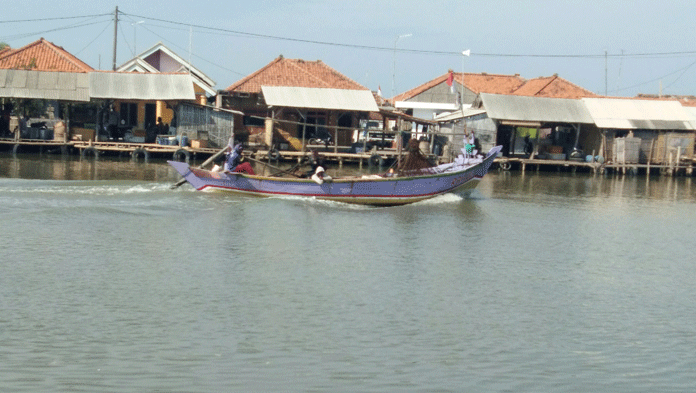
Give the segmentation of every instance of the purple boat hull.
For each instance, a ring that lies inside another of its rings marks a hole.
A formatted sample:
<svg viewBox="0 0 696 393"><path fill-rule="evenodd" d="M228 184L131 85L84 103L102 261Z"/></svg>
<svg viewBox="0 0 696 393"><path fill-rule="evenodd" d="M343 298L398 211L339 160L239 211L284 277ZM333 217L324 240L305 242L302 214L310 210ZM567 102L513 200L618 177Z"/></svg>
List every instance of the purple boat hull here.
<svg viewBox="0 0 696 393"><path fill-rule="evenodd" d="M268 177L234 173L216 172L190 167L187 163L172 161L168 162L198 191L226 191L258 196L289 196L310 197L347 203L386 206L407 204L427 199L449 192L467 193L474 189L479 181L487 172L501 147L494 147L483 160L475 164L459 167L440 166L436 173L428 173L411 176L391 176L384 175L364 177L352 177L338 178L319 184L310 179Z"/></svg>

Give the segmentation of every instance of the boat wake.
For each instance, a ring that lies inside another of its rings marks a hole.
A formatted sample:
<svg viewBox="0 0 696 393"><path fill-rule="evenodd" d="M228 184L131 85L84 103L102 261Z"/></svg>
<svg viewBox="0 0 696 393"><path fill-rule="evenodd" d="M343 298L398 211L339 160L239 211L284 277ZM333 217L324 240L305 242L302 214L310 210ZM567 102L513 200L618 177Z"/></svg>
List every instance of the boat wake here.
<svg viewBox="0 0 696 393"><path fill-rule="evenodd" d="M27 194L84 195L106 196L168 192L170 185L167 183L141 183L110 181L58 181L36 180L14 180L10 182L3 182L4 186L1 192L14 194L18 193Z"/></svg>
<svg viewBox="0 0 696 393"><path fill-rule="evenodd" d="M467 198L460 195L450 193L446 193L423 201L417 202L413 205L423 206L427 206L447 204L459 203Z"/></svg>
<svg viewBox="0 0 696 393"><path fill-rule="evenodd" d="M306 204L353 210L366 211L378 209L382 209L397 208L411 206L431 206L447 204L455 204L467 199L469 197L451 193L447 193L445 194L436 196L430 199L425 200L406 205L392 206L381 206L365 205L320 199L313 197L289 196L275 196L267 198L266 200L278 200L298 202Z"/></svg>
<svg viewBox="0 0 696 393"><path fill-rule="evenodd" d="M320 199L313 197L291 196L272 196L266 199L269 200L282 200L287 201L298 202L315 206L323 206L335 208L340 208L344 209L365 211L378 208L374 206L346 203L344 202Z"/></svg>

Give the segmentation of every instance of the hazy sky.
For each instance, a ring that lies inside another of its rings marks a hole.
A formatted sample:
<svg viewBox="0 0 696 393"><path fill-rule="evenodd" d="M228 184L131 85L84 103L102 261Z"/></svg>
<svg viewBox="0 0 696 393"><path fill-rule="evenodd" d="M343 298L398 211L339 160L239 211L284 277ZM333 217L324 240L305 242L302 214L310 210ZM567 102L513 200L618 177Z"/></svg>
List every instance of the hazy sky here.
<svg viewBox="0 0 696 393"><path fill-rule="evenodd" d="M0 40L16 49L42 37L60 46L95 68L111 69L113 54L113 15L116 5L123 14L119 23L117 65L133 57L134 43L139 53L161 41L216 81L218 89L222 89L265 65L281 54L288 58L320 60L373 91L380 87L386 97L403 92L445 73L451 68L456 71L518 74L527 79L556 74L595 93L619 96L633 96L640 93L663 94L696 95L696 0L661 1L559 0L381 1L377 0L321 1L300 0L287 2L271 0L243 1L61 1L5 1L0 9ZM471 49L471 57L465 58L460 52Z"/></svg>

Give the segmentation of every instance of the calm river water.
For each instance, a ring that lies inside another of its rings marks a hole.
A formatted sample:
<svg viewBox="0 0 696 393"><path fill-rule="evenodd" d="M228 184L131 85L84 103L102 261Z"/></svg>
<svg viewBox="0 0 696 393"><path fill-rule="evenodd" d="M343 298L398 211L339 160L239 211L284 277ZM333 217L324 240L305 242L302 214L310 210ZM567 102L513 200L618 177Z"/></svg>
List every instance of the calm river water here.
<svg viewBox="0 0 696 393"><path fill-rule="evenodd" d="M490 173L468 200L450 194L419 204L389 208L361 207L303 199L261 199L195 192L187 185L169 190L180 177L162 161L99 160L0 153L0 225L3 235L0 263L0 392L219 392L223 391L346 392L442 391L465 392L683 392L696 390L696 268L695 259L696 187L691 178L604 177L587 174Z"/></svg>

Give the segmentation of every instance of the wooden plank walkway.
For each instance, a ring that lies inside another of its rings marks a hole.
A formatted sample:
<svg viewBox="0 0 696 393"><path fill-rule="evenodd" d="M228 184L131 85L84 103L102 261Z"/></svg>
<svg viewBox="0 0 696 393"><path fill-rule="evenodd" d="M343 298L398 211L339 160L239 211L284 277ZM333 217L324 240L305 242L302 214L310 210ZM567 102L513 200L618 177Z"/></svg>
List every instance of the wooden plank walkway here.
<svg viewBox="0 0 696 393"><path fill-rule="evenodd" d="M603 163L568 160L557 160L520 158L514 157L499 157L494 162L501 169L506 170L510 170L514 167L518 167L523 172L527 170L527 166L533 166L537 172L542 167L553 167L557 170L567 169L574 173L579 169L587 170L595 174L600 173L611 172L625 174L651 173L658 170L661 175L674 175L682 173L688 176L692 176L694 167L696 161L688 162L683 162L679 164L648 164L628 163L624 164L620 163Z"/></svg>
<svg viewBox="0 0 696 393"><path fill-rule="evenodd" d="M97 156L103 153L118 153L146 159L153 157L187 161L210 157L219 152L220 148L201 148L183 147L176 145L163 145L152 143L132 143L111 141L107 142L39 140L0 138L0 145L11 146L13 153L21 152L24 147L40 151L60 149L63 154L76 150L83 156ZM611 172L626 174L649 173L656 171L663 175L675 175L681 173L691 177L696 160L674 164L627 164L588 162L577 160L557 160L511 157L498 157L493 164L503 170L518 169L524 173L530 165L537 171L544 167L575 172L579 169L593 174ZM246 154L257 160L269 162L300 162L303 157L311 155L311 150L315 150L321 154L324 160L338 164L340 168L345 164L357 164L361 170L364 165L377 166L391 165L397 158L397 151L393 149L381 149L358 153L350 153L344 152L348 147L316 145L318 146L308 146L306 151L279 151L251 147L245 150Z"/></svg>

